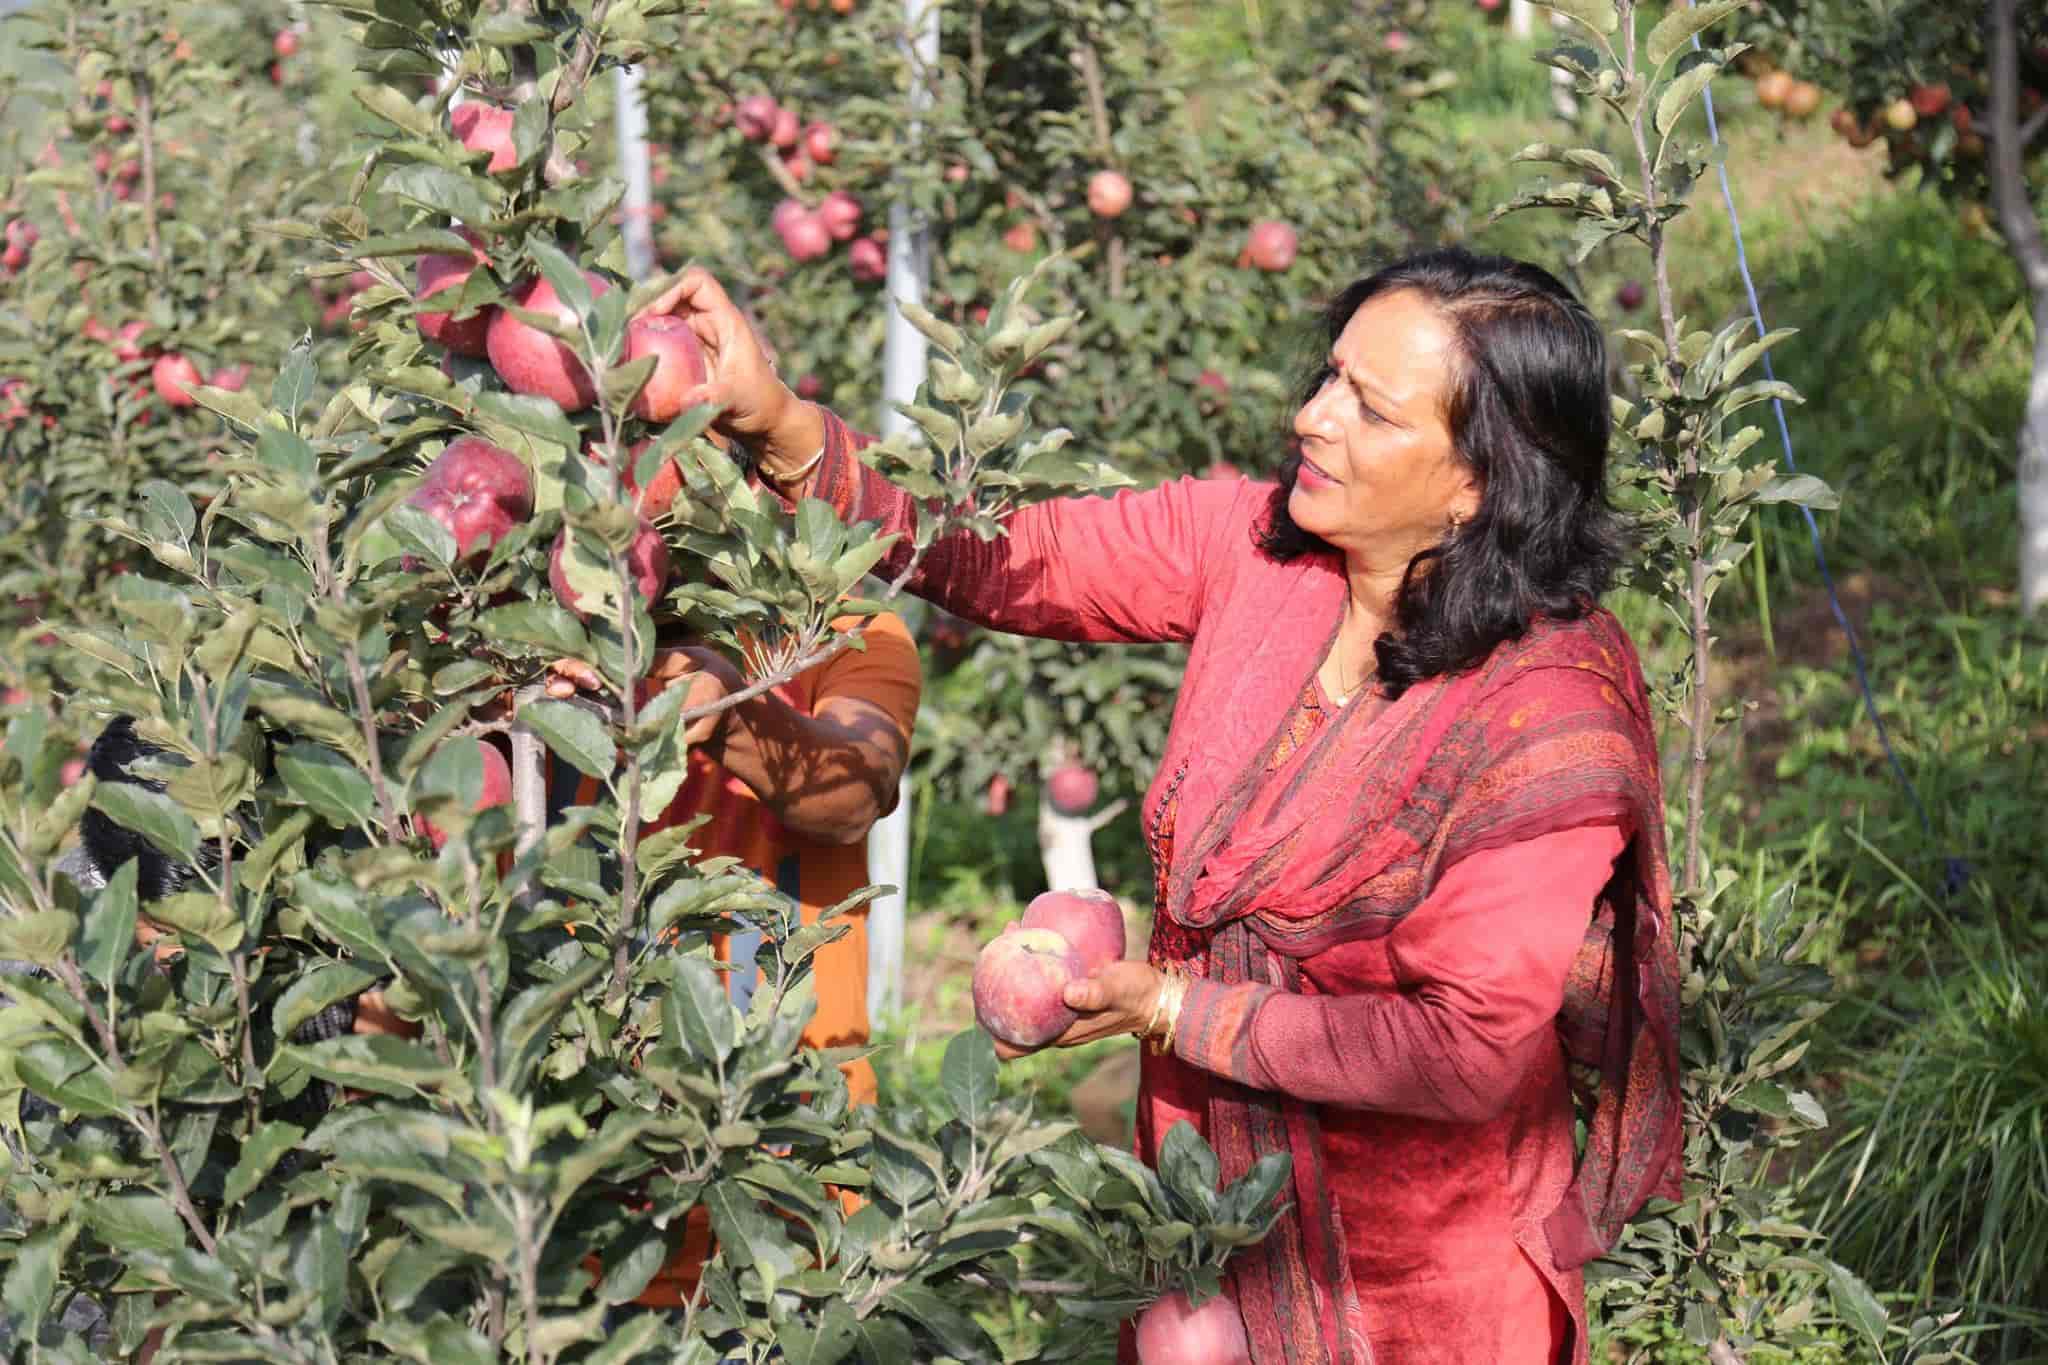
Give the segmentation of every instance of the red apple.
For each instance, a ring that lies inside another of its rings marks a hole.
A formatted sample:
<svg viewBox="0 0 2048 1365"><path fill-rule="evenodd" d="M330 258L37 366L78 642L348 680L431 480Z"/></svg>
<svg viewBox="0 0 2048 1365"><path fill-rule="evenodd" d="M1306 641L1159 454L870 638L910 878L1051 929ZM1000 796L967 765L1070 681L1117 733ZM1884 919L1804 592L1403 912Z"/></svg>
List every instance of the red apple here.
<svg viewBox="0 0 2048 1365"><path fill-rule="evenodd" d="M849 247L849 263L854 279L863 282L880 282L887 278L887 261L885 248L872 237L863 237L855 240Z"/></svg>
<svg viewBox="0 0 2048 1365"><path fill-rule="evenodd" d="M807 209L787 218L780 232L786 249L795 261L804 262L820 258L830 253L832 242L830 231L816 212Z"/></svg>
<svg viewBox="0 0 2048 1365"><path fill-rule="evenodd" d="M114 171L114 178L123 185L132 185L142 177L142 166L138 159L131 158L122 162Z"/></svg>
<svg viewBox="0 0 2048 1365"><path fill-rule="evenodd" d="M1196 387L1208 390L1215 395L1214 402L1227 400L1230 389L1227 379L1214 369L1205 369L1196 377Z"/></svg>
<svg viewBox="0 0 2048 1365"><path fill-rule="evenodd" d="M1075 1022L1078 1015L1064 1004L1062 992L1068 982L1088 975L1081 953L1061 935L1048 929L1010 928L981 949L971 981L977 1021L991 1035L1015 1047L1035 1048L1054 1040Z"/></svg>
<svg viewBox="0 0 2048 1365"><path fill-rule="evenodd" d="M1055 769L1049 776L1047 782L1047 796L1054 810L1062 815L1073 816L1084 814L1095 804L1099 793L1099 783L1093 771L1078 762L1068 762Z"/></svg>
<svg viewBox="0 0 2048 1365"><path fill-rule="evenodd" d="M66 761L60 766L59 773L60 785L67 788L76 784L85 774L88 762L82 757L76 757ZM50 642L55 643L54 636Z"/></svg>
<svg viewBox="0 0 2048 1365"><path fill-rule="evenodd" d="M635 506L643 517L654 518L665 513L684 486L681 468L673 458L664 461L644 491L638 484L635 471L641 454L653 439L648 437L630 447L625 467L621 472L621 483L629 494L636 495ZM601 447L593 444L584 446L583 455L595 464L604 465L607 461Z"/></svg>
<svg viewBox="0 0 2048 1365"><path fill-rule="evenodd" d="M1616 302L1622 309L1631 311L1641 306L1647 295L1644 286L1638 281L1630 280L1623 283L1618 289L1616 295Z"/></svg>
<svg viewBox="0 0 2048 1365"><path fill-rule="evenodd" d="M1122 960L1127 949L1124 915L1114 896L1105 891L1092 889L1079 891L1049 891L1034 898L1026 908L1021 923L1025 929L1046 929L1058 933L1080 953L1086 971L1091 973L1104 965Z"/></svg>
<svg viewBox="0 0 2048 1365"><path fill-rule="evenodd" d="M824 197L816 212L834 240L847 241L857 235L864 208L856 197L844 191L833 191Z"/></svg>
<svg viewBox="0 0 2048 1365"><path fill-rule="evenodd" d="M473 152L490 152L490 159L486 167L487 172L495 173L511 169L517 164L517 154L513 144L512 129L515 113L512 109L471 101L455 107L450 116L452 129L464 147Z"/></svg>
<svg viewBox="0 0 2048 1365"><path fill-rule="evenodd" d="M1822 91L1818 85L1809 81L1800 80L1794 82L1786 94L1783 107L1788 116L1799 119L1806 119L1816 112L1822 101Z"/></svg>
<svg viewBox="0 0 2048 1365"><path fill-rule="evenodd" d="M15 707L27 704L30 700L30 693L24 688L17 686L10 686L4 689L0 689L0 707Z"/></svg>
<svg viewBox="0 0 2048 1365"><path fill-rule="evenodd" d="M187 357L173 353L160 356L152 366L151 377L155 393L164 403L177 408L191 408L198 402L189 392L189 386L201 384L201 374L196 364Z"/></svg>
<svg viewBox="0 0 2048 1365"><path fill-rule="evenodd" d="M239 392L245 387L252 370L250 364L242 363L237 365L218 367L207 380L208 385L230 392Z"/></svg>
<svg viewBox="0 0 2048 1365"><path fill-rule="evenodd" d="M794 147L799 139L801 131L801 122L795 110L784 107L778 107L767 136L770 143L778 149L788 150Z"/></svg>
<svg viewBox="0 0 2048 1365"><path fill-rule="evenodd" d="M1027 221L1015 224L1004 233L1002 238L1004 245L1014 252L1029 253L1037 248L1037 232L1035 224Z"/></svg>
<svg viewBox="0 0 2048 1365"><path fill-rule="evenodd" d="M415 323L422 336L458 354L480 358L486 356L488 327L497 310L494 306L487 306L458 321L451 312L416 313ZM488 265L488 258L481 249L481 237L467 229L456 229L473 247L468 257L443 252L422 256L416 264L416 299L423 300L438 292L461 287L478 266Z"/></svg>
<svg viewBox="0 0 2048 1365"><path fill-rule="evenodd" d="M0 237L5 243L4 250L0 250L0 263L12 271L25 265L40 236L39 229L31 222L25 219L17 219L8 223Z"/></svg>
<svg viewBox="0 0 2048 1365"><path fill-rule="evenodd" d="M785 153L782 158L782 164L790 179L797 185L807 184L812 178L814 168L808 156L798 150Z"/></svg>
<svg viewBox="0 0 2048 1365"><path fill-rule="evenodd" d="M1132 202L1133 192L1129 180L1117 170L1104 169L1096 172L1090 179L1087 186L1086 197L1090 211L1100 218L1113 219L1124 213Z"/></svg>
<svg viewBox="0 0 2048 1365"><path fill-rule="evenodd" d="M656 368L630 408L634 415L651 422L670 422L684 410L683 394L707 381L708 370L702 344L688 323L680 317L665 314L641 318L628 325L623 359L628 363L648 355L656 357Z"/></svg>
<svg viewBox="0 0 2048 1365"><path fill-rule="evenodd" d="M637 593L642 599L650 603L657 599L665 588L669 567L667 546L659 531L643 517L637 534L626 553L627 566ZM591 612L584 607L568 579L566 562L569 551L569 531L565 528L555 542L550 555L550 584L560 604L587 620Z"/></svg>
<svg viewBox="0 0 2048 1365"><path fill-rule="evenodd" d="M481 759L483 776L481 791L477 801L471 808L473 814L493 807L509 804L513 798L512 776L507 760L495 745L481 739L458 737L449 743L472 743L476 745ZM420 833L424 834L437 852L444 847L449 835L423 816L415 816L415 823Z"/></svg>
<svg viewBox="0 0 2048 1365"><path fill-rule="evenodd" d="M1908 96L1917 115L1923 118L1931 118L1939 115L1949 108L1951 97L1950 88L1944 82L1930 85L1915 85L1909 92Z"/></svg>
<svg viewBox="0 0 2048 1365"><path fill-rule="evenodd" d="M1228 1293L1216 1295L1197 1308L1191 1306L1185 1293L1177 1291L1160 1298L1139 1317L1136 1329L1136 1351L1140 1365L1251 1365L1252 1357L1240 1312Z"/></svg>
<svg viewBox="0 0 2048 1365"><path fill-rule="evenodd" d="M793 198L783 198L771 213L770 225L778 234L786 236L787 227L797 219L810 211L800 200Z"/></svg>
<svg viewBox="0 0 2048 1365"><path fill-rule="evenodd" d="M757 142L768 139L775 127L780 109L773 97L763 94L757 94L741 99L734 108L733 121L736 128L746 140Z"/></svg>
<svg viewBox="0 0 2048 1365"><path fill-rule="evenodd" d="M835 127L829 123L815 122L804 129L802 140L804 149L812 161L820 165L832 165L835 159L839 136Z"/></svg>
<svg viewBox="0 0 2048 1365"><path fill-rule="evenodd" d="M1006 775L998 774L991 779L985 798L985 807L989 815L999 817L1007 812L1011 791L1011 784Z"/></svg>
<svg viewBox="0 0 2048 1365"><path fill-rule="evenodd" d="M1286 271L1294 261L1298 248L1298 238L1294 229L1287 223L1275 220L1263 220L1254 224L1249 233L1246 250L1250 263L1258 269L1274 273Z"/></svg>
<svg viewBox="0 0 2048 1365"><path fill-rule="evenodd" d="M1407 50L1410 45L1410 40L1407 34L1401 30L1396 29L1388 32L1383 39L1385 49L1390 52L1398 54Z"/></svg>
<svg viewBox="0 0 2048 1365"><path fill-rule="evenodd" d="M273 51L277 57L287 59L295 55L299 48L300 42L298 34L294 30L286 29L277 33L273 40Z"/></svg>
<svg viewBox="0 0 2048 1365"><path fill-rule="evenodd" d="M427 468L420 483L406 501L408 505L426 512L450 532L456 542L458 562L486 553L498 540L532 516L535 484L527 466L519 457L479 437L468 436L450 442Z"/></svg>
<svg viewBox="0 0 2048 1365"><path fill-rule="evenodd" d="M107 133L114 136L123 136L132 130L132 123L126 116L119 114L114 114L107 117L104 125Z"/></svg>
<svg viewBox="0 0 2048 1365"><path fill-rule="evenodd" d="M486 327L486 353L495 371L515 393L548 397L566 412L578 411L596 402L596 387L585 365L568 345L502 309L496 311ZM511 303L531 312L549 314L573 325L575 316L544 278L535 278L511 294ZM610 286L594 272L584 272L593 295L606 293Z"/></svg>

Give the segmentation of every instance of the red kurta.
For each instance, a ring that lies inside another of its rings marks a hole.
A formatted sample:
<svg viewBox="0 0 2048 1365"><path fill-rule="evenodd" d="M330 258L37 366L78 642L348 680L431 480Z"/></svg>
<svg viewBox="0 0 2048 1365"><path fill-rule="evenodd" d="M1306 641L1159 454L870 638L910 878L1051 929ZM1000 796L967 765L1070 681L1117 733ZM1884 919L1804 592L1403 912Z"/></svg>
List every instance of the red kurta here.
<svg viewBox="0 0 2048 1365"><path fill-rule="evenodd" d="M1611 824L1564 831L1468 856L1446 873L1430 897L1388 937L1341 945L1303 960L1304 993L1192 981L1171 1057L1143 1057L1137 1147L1149 1165L1172 1124L1185 1118L1205 1135L1212 1075L1321 1102L1323 1141L1375 1365L1555 1365L1585 1334L1582 1272L1555 1268L1539 1224L1562 1196L1574 1169L1573 1108L1555 1019L1598 894L1625 842ZM1274 760L1278 767L1319 729L1331 710L1319 687L1301 697ZM1177 803L1171 788L1146 821L1156 868L1170 866ZM1380 706L1378 697L1360 696L1351 706Z"/></svg>

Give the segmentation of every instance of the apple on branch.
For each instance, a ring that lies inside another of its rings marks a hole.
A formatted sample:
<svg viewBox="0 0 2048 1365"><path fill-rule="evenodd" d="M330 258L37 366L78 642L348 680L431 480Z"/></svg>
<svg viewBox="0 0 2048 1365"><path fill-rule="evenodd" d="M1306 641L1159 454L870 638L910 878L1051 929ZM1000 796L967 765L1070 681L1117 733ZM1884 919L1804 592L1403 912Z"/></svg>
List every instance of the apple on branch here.
<svg viewBox="0 0 2048 1365"><path fill-rule="evenodd" d="M488 306L459 321L452 312L419 312L414 318L421 336L459 354L476 358L486 357L488 328L498 309ZM482 238L469 229L455 229L473 247L469 256L438 252L420 257L416 271L416 298L421 301L444 290L461 288L477 267L488 265L488 258L481 249Z"/></svg>
<svg viewBox="0 0 2048 1365"><path fill-rule="evenodd" d="M508 310L498 309L486 326L486 353L497 374L513 392L549 398L567 413L591 406L597 399L596 387L584 363L568 344L517 318ZM535 278L510 295L511 304L533 313L548 314L573 327L576 322L575 314L544 278ZM593 295L607 293L610 284L592 271L583 272Z"/></svg>
<svg viewBox="0 0 2048 1365"><path fill-rule="evenodd" d="M487 553L503 536L532 516L535 486L529 468L518 456L481 438L467 435L448 444L428 467L419 485L405 501L440 523L455 538L458 562Z"/></svg>

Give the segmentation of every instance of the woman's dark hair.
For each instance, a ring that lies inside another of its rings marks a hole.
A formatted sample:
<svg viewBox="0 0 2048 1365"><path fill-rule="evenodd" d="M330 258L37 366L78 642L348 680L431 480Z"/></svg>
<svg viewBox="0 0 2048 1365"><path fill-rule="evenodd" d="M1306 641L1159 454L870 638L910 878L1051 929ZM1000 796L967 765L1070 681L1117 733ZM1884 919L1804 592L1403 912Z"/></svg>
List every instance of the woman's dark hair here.
<svg viewBox="0 0 2048 1365"><path fill-rule="evenodd" d="M1451 327L1461 360L1447 387L1445 417L1455 458L1479 475L1483 492L1476 514L1410 562L1395 601L1396 628L1376 640L1379 679L1390 697L1421 680L1475 666L1503 641L1518 639L1537 616L1571 620L1586 614L1608 587L1629 544L1623 520L1607 499L1603 476L1611 423L1605 336L1585 306L1554 276L1532 264L1447 247L1407 257L1349 285L1328 306L1322 320L1320 349L1298 396L1305 405L1328 375L1326 356L1358 308L1376 295L1413 289L1434 303ZM1289 449L1259 542L1264 553L1283 561L1333 547L1296 525L1287 509L1302 457Z"/></svg>

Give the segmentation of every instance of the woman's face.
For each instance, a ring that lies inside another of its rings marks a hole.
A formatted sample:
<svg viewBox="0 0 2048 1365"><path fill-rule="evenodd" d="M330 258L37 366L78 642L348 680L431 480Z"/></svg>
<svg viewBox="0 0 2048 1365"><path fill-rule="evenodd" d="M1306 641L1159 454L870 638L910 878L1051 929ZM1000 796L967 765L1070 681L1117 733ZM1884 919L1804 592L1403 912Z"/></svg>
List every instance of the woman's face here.
<svg viewBox="0 0 2048 1365"><path fill-rule="evenodd" d="M1469 519L1480 503L1478 478L1456 459L1445 417L1447 392L1460 360L1454 335L1434 305L1417 291L1402 289L1375 296L1356 310L1326 360L1328 371L1319 389L1299 411L1293 425L1302 458L1288 512L1299 527L1385 573L1401 570L1413 555L1439 542L1453 520Z"/></svg>

